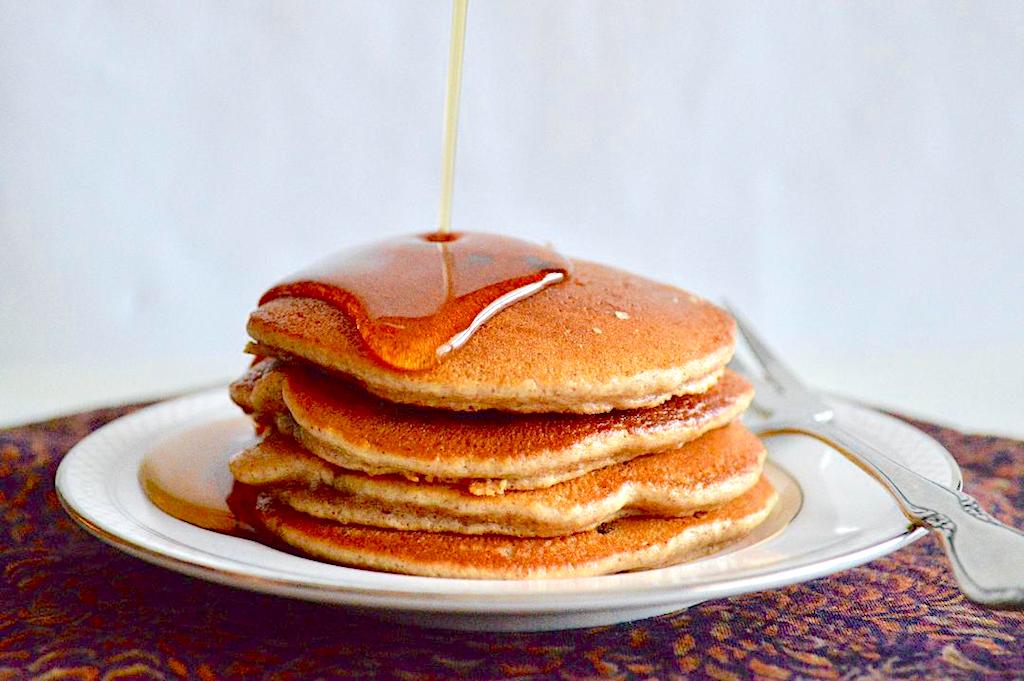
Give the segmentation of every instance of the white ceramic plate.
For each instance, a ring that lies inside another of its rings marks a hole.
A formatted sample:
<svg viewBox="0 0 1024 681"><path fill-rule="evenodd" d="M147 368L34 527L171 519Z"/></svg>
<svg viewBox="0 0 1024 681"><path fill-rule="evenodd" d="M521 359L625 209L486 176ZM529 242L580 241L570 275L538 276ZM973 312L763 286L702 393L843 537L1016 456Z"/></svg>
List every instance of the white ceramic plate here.
<svg viewBox="0 0 1024 681"><path fill-rule="evenodd" d="M924 530L911 528L888 494L868 475L828 447L804 436L779 436L767 440L770 458L766 471L782 499L768 520L749 537L703 560L668 568L596 577L525 581L439 579L390 574L335 566L284 553L252 541L207 531L170 517L148 502L136 477L141 458L155 446L189 447L201 459L237 450L252 434L250 423L229 400L225 389L217 389L159 404L110 423L78 443L61 462L56 479L57 492L70 515L100 539L143 560L199 578L256 591L366 609L388 617L424 625L481 630L540 630L591 626L637 619L682 609L705 600L773 588L811 579L852 567L895 550L923 536ZM960 471L939 443L903 422L871 410L840 403L835 405L839 420L912 469L938 482L960 488Z"/></svg>

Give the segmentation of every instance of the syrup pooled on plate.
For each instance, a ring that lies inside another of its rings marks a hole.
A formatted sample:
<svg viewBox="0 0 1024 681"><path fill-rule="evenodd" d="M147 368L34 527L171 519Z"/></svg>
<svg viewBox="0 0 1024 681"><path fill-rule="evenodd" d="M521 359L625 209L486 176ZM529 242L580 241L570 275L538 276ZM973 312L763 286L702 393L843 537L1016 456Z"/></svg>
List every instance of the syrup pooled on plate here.
<svg viewBox="0 0 1024 681"><path fill-rule="evenodd" d="M298 296L318 299L338 307L352 319L366 345L382 362L400 369L425 369L436 365L444 356L463 345L486 320L518 301L564 279L570 273L569 261L550 249L510 237L483 233L455 232L404 236L341 252L271 288L260 300L260 304L285 296Z"/></svg>
<svg viewBox="0 0 1024 681"><path fill-rule="evenodd" d="M225 419L207 425L203 431L186 431L163 440L145 454L139 469L139 481L144 491L153 504L171 516L202 528L239 536L250 536L252 531L238 521L226 501L234 482L227 463L233 455L252 443L254 436L251 424L241 419Z"/></svg>

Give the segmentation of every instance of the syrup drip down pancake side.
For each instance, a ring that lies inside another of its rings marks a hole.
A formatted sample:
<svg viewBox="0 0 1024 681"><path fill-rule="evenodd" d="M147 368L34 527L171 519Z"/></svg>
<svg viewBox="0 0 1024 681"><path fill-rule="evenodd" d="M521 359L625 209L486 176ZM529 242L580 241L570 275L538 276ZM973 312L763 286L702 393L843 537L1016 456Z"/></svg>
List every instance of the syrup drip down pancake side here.
<svg viewBox="0 0 1024 681"><path fill-rule="evenodd" d="M545 487L645 454L673 449L733 420L747 408L754 393L750 383L730 371L704 394L676 397L655 407L595 415L563 414L510 414L498 412L461 413L391 404L333 377L274 359L263 359L232 385L232 398L259 421L289 433L314 454L339 467L375 474L398 474L448 482L462 481L476 495Z"/></svg>

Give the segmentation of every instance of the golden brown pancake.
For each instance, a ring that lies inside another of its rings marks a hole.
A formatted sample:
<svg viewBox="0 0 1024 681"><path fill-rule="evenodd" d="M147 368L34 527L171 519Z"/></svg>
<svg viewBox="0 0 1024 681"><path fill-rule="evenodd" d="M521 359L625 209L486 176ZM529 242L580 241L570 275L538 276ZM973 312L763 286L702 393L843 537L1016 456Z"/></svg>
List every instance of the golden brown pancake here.
<svg viewBox="0 0 1024 681"><path fill-rule="evenodd" d="M575 261L572 277L509 307L484 324L467 343L435 367L418 372L389 368L374 357L347 316L337 308L316 299L291 297L277 298L262 305L249 317L248 332L257 343L249 348L255 354L298 357L322 367L354 377L371 392L390 401L456 410L500 409L505 411L594 413L655 406L677 395L703 392L713 385L732 355L735 338L734 322L726 313L710 303L677 288L595 263Z"/></svg>
<svg viewBox="0 0 1024 681"><path fill-rule="evenodd" d="M753 486L761 475L765 452L763 444L737 421L671 451L636 458L542 490L512 492L499 496L475 496L459 486L411 482L398 476L371 476L338 468L312 455L288 438L275 434L235 456L230 463L234 478L245 485L277 488L277 497L292 508L314 516L341 522L405 530L524 536L554 536L591 529L616 518L637 515L680 517L704 511L735 498Z"/></svg>
<svg viewBox="0 0 1024 681"><path fill-rule="evenodd" d="M343 524L317 518L296 511L277 499L272 491L254 493L240 485L232 499L232 507L238 515L268 535L312 557L344 565L393 572L436 577L512 579L574 577L665 566L705 555L750 532L767 517L778 498L770 483L764 478L738 498L703 514L675 519L645 518L624 518L588 531L553 538L521 537L402 531Z"/></svg>
<svg viewBox="0 0 1024 681"><path fill-rule="evenodd" d="M510 414L490 411L469 414L399 405L380 400L351 385L323 374L269 359L258 363L232 386L232 398L259 420L275 423L314 454L342 468L376 474L394 473L446 481L463 481L476 494L500 493L506 489L533 489L546 487L643 454L673 449L733 420L747 407L754 393L750 383L728 370L716 385L703 394L678 396L651 408L594 415L564 414Z"/></svg>

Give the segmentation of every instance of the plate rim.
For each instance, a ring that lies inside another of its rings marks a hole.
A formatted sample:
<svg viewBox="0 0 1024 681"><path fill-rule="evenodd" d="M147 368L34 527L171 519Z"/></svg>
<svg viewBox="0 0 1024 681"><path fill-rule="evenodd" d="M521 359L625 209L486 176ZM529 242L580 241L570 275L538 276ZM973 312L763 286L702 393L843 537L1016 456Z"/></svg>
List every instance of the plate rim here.
<svg viewBox="0 0 1024 681"><path fill-rule="evenodd" d="M813 579L857 566L911 544L927 534L928 530L908 523L900 534L867 546L817 559L812 558L778 569L767 568L750 574L708 582L638 585L584 592L556 591L543 593L471 593L433 592L339 584L301 583L293 578L268 576L213 566L162 552L122 536L74 505L65 493L68 462L95 443L85 444L118 429L131 429L135 422L155 418L155 412L174 409L185 402L212 399L224 395L226 388L214 387L166 400L110 421L77 442L61 459L53 482L57 497L64 511L87 532L104 543L138 559L179 573L236 588L311 601L359 607L417 612L440 611L456 614L553 614L666 605L674 603L694 602L776 588ZM892 420L928 439L948 465L953 486L962 489L962 471L948 450L930 435L910 424L886 413L842 398L829 400Z"/></svg>

